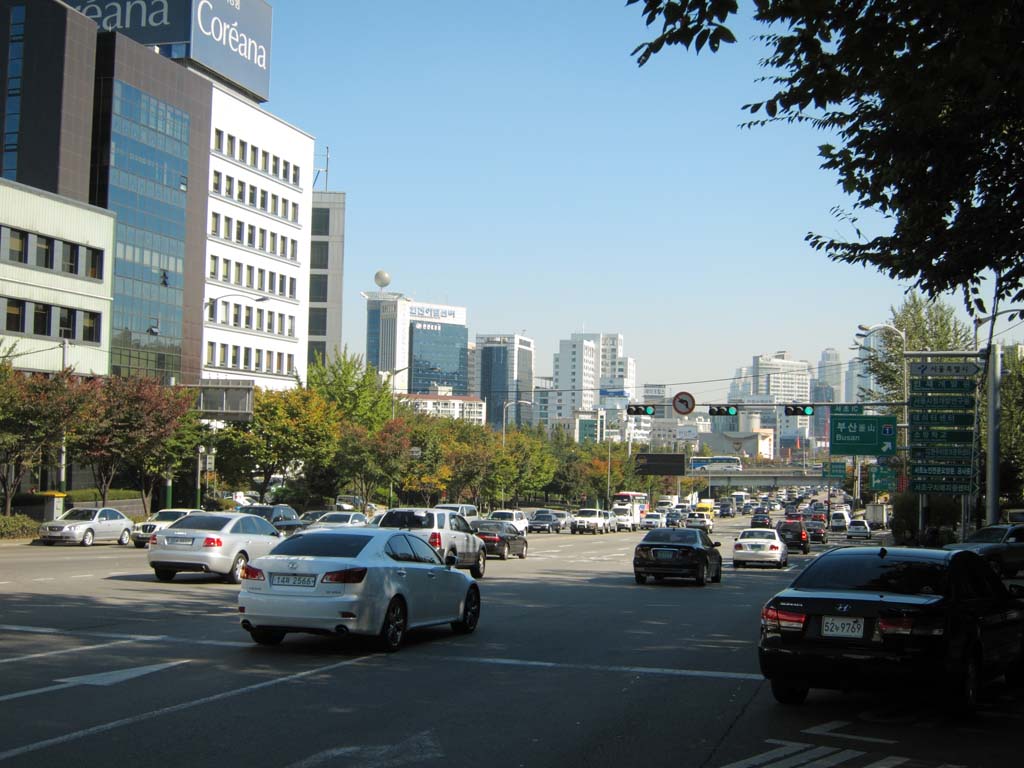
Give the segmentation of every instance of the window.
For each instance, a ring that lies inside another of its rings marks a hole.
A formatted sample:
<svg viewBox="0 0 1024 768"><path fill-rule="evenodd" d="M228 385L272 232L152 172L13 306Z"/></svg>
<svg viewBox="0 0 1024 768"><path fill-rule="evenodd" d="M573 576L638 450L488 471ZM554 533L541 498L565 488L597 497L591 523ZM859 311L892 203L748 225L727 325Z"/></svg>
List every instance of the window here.
<svg viewBox="0 0 1024 768"><path fill-rule="evenodd" d="M239 144L239 159L244 163L247 157L248 153L248 145L246 141L240 139Z"/></svg>
<svg viewBox="0 0 1024 768"><path fill-rule="evenodd" d="M264 309L257 309L256 314L256 324L255 328L259 331L263 331L264 323Z"/></svg>
<svg viewBox="0 0 1024 768"><path fill-rule="evenodd" d="M248 305L245 309L245 318L244 323L245 327L251 329L253 326L253 308Z"/></svg>
<svg viewBox="0 0 1024 768"><path fill-rule="evenodd" d="M269 164L269 154L267 151L263 151L261 155L261 169L263 172L267 172Z"/></svg>
<svg viewBox="0 0 1024 768"><path fill-rule="evenodd" d="M254 145L250 147L249 165L255 168L258 164L259 152L258 148Z"/></svg>
<svg viewBox="0 0 1024 768"><path fill-rule="evenodd" d="M59 323L59 330L58 335L62 338L72 339L76 338L76 314L74 310L66 308L60 308Z"/></svg>
<svg viewBox="0 0 1024 768"><path fill-rule="evenodd" d="M259 242L258 246L259 250L264 251L266 250L267 238L267 230L261 228L259 231Z"/></svg>
<svg viewBox="0 0 1024 768"><path fill-rule="evenodd" d="M276 272L269 272L268 279L268 292L274 293L276 285Z"/></svg>
<svg viewBox="0 0 1024 768"><path fill-rule="evenodd" d="M24 301L15 299L7 299L6 316L6 329L9 332L22 333L25 331L25 319L26 309Z"/></svg>
<svg viewBox="0 0 1024 768"><path fill-rule="evenodd" d="M220 194L222 189L222 174L218 171L213 171L213 181L212 185L214 193Z"/></svg>
<svg viewBox="0 0 1024 768"><path fill-rule="evenodd" d="M241 221L237 221L235 229L235 242L242 243L244 239L245 229L245 224Z"/></svg>
<svg viewBox="0 0 1024 768"><path fill-rule="evenodd" d="M211 300L207 302L207 320L210 322L216 322L217 310L217 305L215 301Z"/></svg>
<svg viewBox="0 0 1024 768"><path fill-rule="evenodd" d="M284 364L284 355L281 351L276 354L276 372L280 374L285 373Z"/></svg>
<svg viewBox="0 0 1024 768"><path fill-rule="evenodd" d="M241 305L233 304L232 323L235 327L239 327L241 324Z"/></svg>
<svg viewBox="0 0 1024 768"><path fill-rule="evenodd" d="M9 247L8 252L10 261L24 264L28 264L27 247L27 233L13 229L12 228L9 232Z"/></svg>
<svg viewBox="0 0 1024 768"><path fill-rule="evenodd" d="M240 180L239 179L238 186L238 191L237 198L238 202L244 204L246 195L246 183Z"/></svg>
<svg viewBox="0 0 1024 768"><path fill-rule="evenodd" d="M327 302L328 290L327 275L319 274L310 275L309 290L309 302L323 303Z"/></svg>
<svg viewBox="0 0 1024 768"><path fill-rule="evenodd" d="M291 219L294 223L298 221L298 204L293 202L291 205Z"/></svg>
<svg viewBox="0 0 1024 768"><path fill-rule="evenodd" d="M230 176L226 176L225 181L224 190L226 195L230 197L234 196L234 178Z"/></svg>
<svg viewBox="0 0 1024 768"><path fill-rule="evenodd" d="M288 337L295 337L295 316L288 316Z"/></svg>
<svg viewBox="0 0 1024 768"><path fill-rule="evenodd" d="M53 269L54 263L54 239L41 236L37 236L36 241L36 266L47 269Z"/></svg>
<svg viewBox="0 0 1024 768"><path fill-rule="evenodd" d="M326 208L313 208L311 216L311 236L328 236L330 228L330 209Z"/></svg>
<svg viewBox="0 0 1024 768"><path fill-rule="evenodd" d="M263 351L260 349L256 349L254 352L254 367L257 371L262 369L263 357Z"/></svg>
<svg viewBox="0 0 1024 768"><path fill-rule="evenodd" d="M90 248L86 247L86 276L95 279L103 279L103 261L104 253L101 249Z"/></svg>
<svg viewBox="0 0 1024 768"><path fill-rule="evenodd" d="M52 307L48 305L38 303L34 305L33 334L41 336L51 336L51 321Z"/></svg>
<svg viewBox="0 0 1024 768"><path fill-rule="evenodd" d="M329 252L328 243L323 241L315 241L310 243L310 269L329 269Z"/></svg>
<svg viewBox="0 0 1024 768"><path fill-rule="evenodd" d="M247 237L246 241L248 246L254 248L256 243L256 234L255 236L256 229L254 225L248 225L247 230Z"/></svg>
<svg viewBox="0 0 1024 768"><path fill-rule="evenodd" d="M290 353L287 357L287 373L292 375L295 371L294 360L294 355Z"/></svg>
<svg viewBox="0 0 1024 768"><path fill-rule="evenodd" d="M282 296L286 296L286 289L287 279L285 275L281 274L280 276L279 274L278 294Z"/></svg>
<svg viewBox="0 0 1024 768"><path fill-rule="evenodd" d="M289 278L289 292L288 294L289 298L296 299L296 278Z"/></svg>
<svg viewBox="0 0 1024 768"><path fill-rule="evenodd" d="M100 343L100 314L95 312L83 311L82 337L82 341Z"/></svg>
<svg viewBox="0 0 1024 768"><path fill-rule="evenodd" d="M246 267L246 287L252 289L254 282L254 267L250 265Z"/></svg>
<svg viewBox="0 0 1024 768"><path fill-rule="evenodd" d="M224 258L222 266L222 275L221 280L224 282L230 282L231 266L232 263L230 259Z"/></svg>
<svg viewBox="0 0 1024 768"><path fill-rule="evenodd" d="M233 230L233 219L230 217L224 217L224 223L223 238L230 240Z"/></svg>
<svg viewBox="0 0 1024 768"><path fill-rule="evenodd" d="M265 190L260 190L260 202L259 206L263 211L267 211L268 201L268 192Z"/></svg>
<svg viewBox="0 0 1024 768"><path fill-rule="evenodd" d="M211 255L209 258L209 277L212 279L216 279L218 274L219 261L217 256Z"/></svg>
<svg viewBox="0 0 1024 768"><path fill-rule="evenodd" d="M285 160L282 163L282 178L286 180L290 179L290 165L289 161Z"/></svg>
<svg viewBox="0 0 1024 768"><path fill-rule="evenodd" d="M293 238L290 242L291 248L291 253L290 257L292 261L297 261L298 257L298 241Z"/></svg>
<svg viewBox="0 0 1024 768"><path fill-rule="evenodd" d="M279 197L276 195L271 195L271 208L270 212L276 216L279 214Z"/></svg>
<svg viewBox="0 0 1024 768"><path fill-rule="evenodd" d="M231 368L239 368L240 347L234 344L231 348Z"/></svg>
<svg viewBox="0 0 1024 768"><path fill-rule="evenodd" d="M262 292L265 288L265 269L259 269L257 273L257 289Z"/></svg>
<svg viewBox="0 0 1024 768"><path fill-rule="evenodd" d="M64 242L62 245L62 271L69 274L78 274L79 258L79 247L77 244Z"/></svg>
<svg viewBox="0 0 1024 768"><path fill-rule="evenodd" d="M213 342L207 342L206 363L207 366L214 366L216 363L216 344Z"/></svg>
<svg viewBox="0 0 1024 768"><path fill-rule="evenodd" d="M236 147L236 141L235 137L229 134L227 135L226 154L232 157L236 156L235 155Z"/></svg>
<svg viewBox="0 0 1024 768"><path fill-rule="evenodd" d="M228 344L220 344L220 367L228 367Z"/></svg>
<svg viewBox="0 0 1024 768"><path fill-rule="evenodd" d="M327 336L327 312L326 308L315 307L309 309L308 332L309 336Z"/></svg>
<svg viewBox="0 0 1024 768"><path fill-rule="evenodd" d="M276 233L272 232L270 234L270 243L269 252L276 255L277 250L278 246L278 238Z"/></svg>
<svg viewBox="0 0 1024 768"><path fill-rule="evenodd" d="M247 347L243 351L243 369L250 369L252 364L252 349Z"/></svg>
<svg viewBox="0 0 1024 768"><path fill-rule="evenodd" d="M250 184L249 187L248 204L254 208L257 204L257 187Z"/></svg>
<svg viewBox="0 0 1024 768"><path fill-rule="evenodd" d="M272 168L271 173L275 176L279 176L280 160L279 156L273 156L272 161Z"/></svg>
<svg viewBox="0 0 1024 768"><path fill-rule="evenodd" d="M222 130L215 130L214 143L214 149L219 152L223 152L224 142L224 134Z"/></svg>
<svg viewBox="0 0 1024 768"><path fill-rule="evenodd" d="M230 316L230 303L226 301L221 301L221 322L224 324L228 324Z"/></svg>
<svg viewBox="0 0 1024 768"><path fill-rule="evenodd" d="M300 171L299 166L295 165L292 169L292 181L293 185L298 186L300 183Z"/></svg>

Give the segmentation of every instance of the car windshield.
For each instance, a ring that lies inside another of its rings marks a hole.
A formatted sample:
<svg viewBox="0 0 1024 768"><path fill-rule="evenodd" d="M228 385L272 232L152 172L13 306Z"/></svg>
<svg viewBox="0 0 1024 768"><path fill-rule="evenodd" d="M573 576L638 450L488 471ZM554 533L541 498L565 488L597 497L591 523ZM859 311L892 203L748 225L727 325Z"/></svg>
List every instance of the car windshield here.
<svg viewBox="0 0 1024 768"><path fill-rule="evenodd" d="M172 524L169 528L207 531L218 531L224 528L233 518L225 516L202 514L192 514L178 520Z"/></svg>
<svg viewBox="0 0 1024 768"><path fill-rule="evenodd" d="M506 512L495 512L491 514L491 519L498 520L512 520L514 517L512 513Z"/></svg>
<svg viewBox="0 0 1024 768"><path fill-rule="evenodd" d="M275 546L270 554L300 556L350 558L358 556L372 538L371 536L352 534L338 534L331 531L321 533L296 533Z"/></svg>
<svg viewBox="0 0 1024 768"><path fill-rule="evenodd" d="M878 555L818 557L793 583L793 587L799 589L852 590L904 594L945 595L947 584L947 570L944 562L921 560L901 559L890 554L884 557Z"/></svg>
<svg viewBox="0 0 1024 768"><path fill-rule="evenodd" d="M332 513L321 516L317 522L336 523L347 523L351 521L353 515L346 513Z"/></svg>
<svg viewBox="0 0 1024 768"><path fill-rule="evenodd" d="M776 539L775 532L771 530L749 530L741 532L740 539L769 539L774 540Z"/></svg>
<svg viewBox="0 0 1024 768"><path fill-rule="evenodd" d="M809 530L823 530L825 526L823 522L817 521L813 521L806 523L806 528Z"/></svg>
<svg viewBox="0 0 1024 768"><path fill-rule="evenodd" d="M433 528L435 515L429 512L418 510L389 510L384 516L380 523L379 527L386 528L396 528L419 529Z"/></svg>
<svg viewBox="0 0 1024 768"><path fill-rule="evenodd" d="M1002 542L1007 529L999 528L986 528L975 532L965 540L969 542L988 543L997 543Z"/></svg>
<svg viewBox="0 0 1024 768"><path fill-rule="evenodd" d="M534 520L541 520L541 521L554 519L554 515L550 513L542 512L534 515Z"/></svg>
<svg viewBox="0 0 1024 768"><path fill-rule="evenodd" d="M648 543L665 543L686 544L693 545L699 543L699 534L694 530L666 528L651 531L645 535L643 542Z"/></svg>
<svg viewBox="0 0 1024 768"><path fill-rule="evenodd" d="M493 532L502 532L505 530L503 522L488 522L482 521L475 524L474 529L478 531Z"/></svg>
<svg viewBox="0 0 1024 768"><path fill-rule="evenodd" d="M90 521L96 516L98 509L83 508L81 509L74 509L67 512L62 519L67 520Z"/></svg>
<svg viewBox="0 0 1024 768"><path fill-rule="evenodd" d="M597 514L597 510L589 509L580 509L576 514L577 517L581 517L585 518L590 517L595 517Z"/></svg>
<svg viewBox="0 0 1024 768"><path fill-rule="evenodd" d="M181 518L185 513L181 511L173 510L164 510L157 513L153 519L156 521L165 522L175 521Z"/></svg>

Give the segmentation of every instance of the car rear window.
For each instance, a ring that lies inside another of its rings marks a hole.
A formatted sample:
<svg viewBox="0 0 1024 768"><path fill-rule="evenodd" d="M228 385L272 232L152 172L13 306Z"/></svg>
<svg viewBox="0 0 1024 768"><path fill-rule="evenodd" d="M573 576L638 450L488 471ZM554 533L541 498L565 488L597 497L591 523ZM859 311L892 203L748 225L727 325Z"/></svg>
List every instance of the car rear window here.
<svg viewBox="0 0 1024 768"><path fill-rule="evenodd" d="M496 512L491 515L491 519L498 520L510 520L514 519L513 513L501 512Z"/></svg>
<svg viewBox="0 0 1024 768"><path fill-rule="evenodd" d="M695 544L699 542L699 537L696 531L684 529L672 529L670 528L653 530L646 534L643 540L646 543L666 543Z"/></svg>
<svg viewBox="0 0 1024 768"><path fill-rule="evenodd" d="M939 595L945 594L948 581L948 572L944 562L900 559L889 554L885 558L877 555L861 556L825 556L817 558L793 583L793 588L806 589L853 590L904 594L916 594Z"/></svg>
<svg viewBox="0 0 1024 768"><path fill-rule="evenodd" d="M307 533L297 533L284 540L270 552L275 555L312 556L350 558L358 556L372 537L364 535L329 533L325 534Z"/></svg>
<svg viewBox="0 0 1024 768"><path fill-rule="evenodd" d="M378 527L387 528L429 529L434 527L435 518L434 513L408 510L393 510L386 512Z"/></svg>
<svg viewBox="0 0 1024 768"><path fill-rule="evenodd" d="M776 538L775 532L771 530L749 530L741 532L740 539L766 539L775 540Z"/></svg>
<svg viewBox="0 0 1024 768"><path fill-rule="evenodd" d="M208 531L218 531L224 528L233 518L217 515L213 515L191 514L172 523L168 528Z"/></svg>

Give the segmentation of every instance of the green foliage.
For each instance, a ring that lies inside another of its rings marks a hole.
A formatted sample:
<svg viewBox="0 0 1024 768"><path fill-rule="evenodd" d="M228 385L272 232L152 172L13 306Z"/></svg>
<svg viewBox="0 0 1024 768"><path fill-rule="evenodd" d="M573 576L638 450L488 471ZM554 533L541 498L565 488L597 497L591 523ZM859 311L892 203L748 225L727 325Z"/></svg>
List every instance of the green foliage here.
<svg viewBox="0 0 1024 768"><path fill-rule="evenodd" d="M911 280L930 296L961 289L970 310L986 311L978 289L988 270L996 274L995 299L1024 300L1024 234L1020 213L1024 191L1019 183L1024 157L1024 58L1018 54L1024 34L1024 6L1019 2L936 3L931 0L824 0L812 3L754 0L754 19L769 28L760 38L771 50L762 62L774 91L765 99L743 107L759 118L750 124L808 122L838 140L819 147L824 169L835 172L843 190L854 198L855 209L876 211L893 224L890 233L870 239L863 237L853 214L835 212L854 226L854 236L846 241L808 233L807 242L833 260L874 266L892 278ZM736 39L722 24L739 9L735 0L627 0L627 5L641 3L648 26L661 22L660 34L634 51L641 65L666 45L715 49Z"/></svg>
<svg viewBox="0 0 1024 768"><path fill-rule="evenodd" d="M39 528L39 523L26 515L19 514L4 517L0 517L0 539L8 539L31 538L35 536Z"/></svg>
<svg viewBox="0 0 1024 768"><path fill-rule="evenodd" d="M339 412L352 422L360 425L372 433L381 429L391 416L392 410L391 390L383 385L375 369L364 364L361 356L349 354L346 347L330 361L312 364L307 371L308 388L317 392L326 400L337 406Z"/></svg>

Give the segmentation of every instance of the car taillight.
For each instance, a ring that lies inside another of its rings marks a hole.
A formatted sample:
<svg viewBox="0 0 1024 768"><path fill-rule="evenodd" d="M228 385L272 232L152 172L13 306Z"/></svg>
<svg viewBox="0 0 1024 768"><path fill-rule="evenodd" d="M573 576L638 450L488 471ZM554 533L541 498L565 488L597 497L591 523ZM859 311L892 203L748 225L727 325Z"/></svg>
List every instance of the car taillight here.
<svg viewBox="0 0 1024 768"><path fill-rule="evenodd" d="M777 551L779 550L779 546L775 544L771 544L769 547L770 552L771 551Z"/></svg>
<svg viewBox="0 0 1024 768"><path fill-rule="evenodd" d="M364 579L367 573L367 568L363 567L359 568L350 568L342 570L325 573L320 581L323 583L361 583Z"/></svg>
<svg viewBox="0 0 1024 768"><path fill-rule="evenodd" d="M806 619L806 614L792 611L779 610L779 609L766 605L762 610L762 623L768 631L778 631L782 630L791 631L798 631L802 630Z"/></svg>
<svg viewBox="0 0 1024 768"><path fill-rule="evenodd" d="M157 543L157 536L155 533L150 536L149 540L149 544L153 545Z"/></svg>
<svg viewBox="0 0 1024 768"><path fill-rule="evenodd" d="M738 550L742 550L743 548L743 544L739 542L735 542L734 547L734 549Z"/></svg>
<svg viewBox="0 0 1024 768"><path fill-rule="evenodd" d="M880 617L877 622L877 627L880 633L884 635L910 635L913 630L913 619L909 617L890 617L886 618Z"/></svg>
<svg viewBox="0 0 1024 768"><path fill-rule="evenodd" d="M807 540L808 536L807 532L803 529L801 532L801 540L803 541Z"/></svg>
<svg viewBox="0 0 1024 768"><path fill-rule="evenodd" d="M484 541L491 542L500 542L500 537L496 535L491 534L491 535L478 534L479 538Z"/></svg>
<svg viewBox="0 0 1024 768"><path fill-rule="evenodd" d="M206 537L203 542L202 546L211 548L222 547L223 543L221 539L216 537Z"/></svg>
<svg viewBox="0 0 1024 768"><path fill-rule="evenodd" d="M242 580L257 580L261 581L265 580L263 571L248 564L246 564L243 569L241 576Z"/></svg>
<svg viewBox="0 0 1024 768"><path fill-rule="evenodd" d="M441 537L440 533L436 531L430 533L428 540L429 545L436 549L440 549L442 544Z"/></svg>

